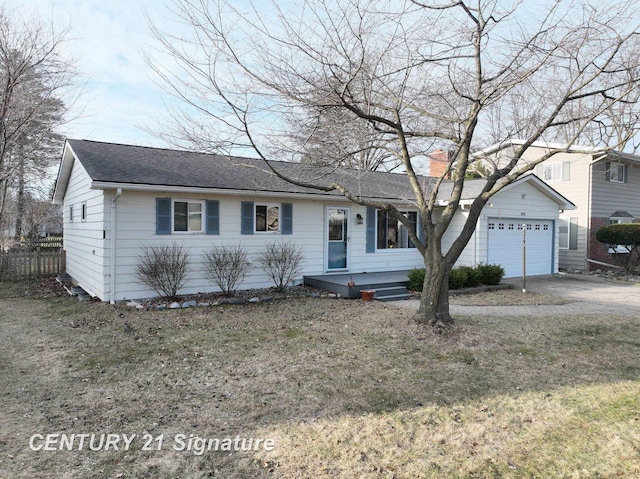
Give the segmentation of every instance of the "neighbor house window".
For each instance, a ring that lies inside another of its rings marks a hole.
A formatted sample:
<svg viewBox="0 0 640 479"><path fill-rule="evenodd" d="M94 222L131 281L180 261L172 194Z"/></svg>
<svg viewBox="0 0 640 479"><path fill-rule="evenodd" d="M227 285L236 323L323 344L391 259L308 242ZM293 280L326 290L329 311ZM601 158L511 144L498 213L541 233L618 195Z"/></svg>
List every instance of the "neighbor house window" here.
<svg viewBox="0 0 640 479"><path fill-rule="evenodd" d="M559 219L559 249L569 249L570 239L570 224L569 220L565 219Z"/></svg>
<svg viewBox="0 0 640 479"><path fill-rule="evenodd" d="M392 218L390 214L381 210L377 210L377 249L413 248L416 248L409 236L408 228L399 221ZM409 221L411 230L415 233L417 224L417 212L401 212Z"/></svg>
<svg viewBox="0 0 640 479"><path fill-rule="evenodd" d="M200 200L195 202L175 200L173 203L173 232L203 232L203 204Z"/></svg>
<svg viewBox="0 0 640 479"><path fill-rule="evenodd" d="M632 223L635 221L635 217L629 213L625 211L617 211L609 217L608 222L609 225L614 224L619 224Z"/></svg>
<svg viewBox="0 0 640 479"><path fill-rule="evenodd" d="M82 203L81 206L81 219L83 222L86 221L87 217L87 205L86 203Z"/></svg>
<svg viewBox="0 0 640 479"><path fill-rule="evenodd" d="M613 182L624 183L626 179L625 176L626 172L625 169L625 165L618 163L610 163L608 170L608 181Z"/></svg>
<svg viewBox="0 0 640 479"><path fill-rule="evenodd" d="M74 209L73 205L70 205L69 208L69 222L71 222L72 223L74 219Z"/></svg>
<svg viewBox="0 0 640 479"><path fill-rule="evenodd" d="M543 179L546 181L562 181L562 163L554 163L550 164L543 164Z"/></svg>
<svg viewBox="0 0 640 479"><path fill-rule="evenodd" d="M280 205L275 205L255 204L255 232L280 232Z"/></svg>

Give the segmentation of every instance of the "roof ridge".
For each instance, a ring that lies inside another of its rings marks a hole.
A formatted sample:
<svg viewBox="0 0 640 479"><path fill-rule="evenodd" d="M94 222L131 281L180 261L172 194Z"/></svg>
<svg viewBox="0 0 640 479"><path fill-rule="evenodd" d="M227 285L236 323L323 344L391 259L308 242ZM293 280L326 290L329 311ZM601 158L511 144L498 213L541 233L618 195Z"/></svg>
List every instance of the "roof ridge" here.
<svg viewBox="0 0 640 479"><path fill-rule="evenodd" d="M88 139L66 138L66 142L82 142L99 144L104 145L119 146L131 148L137 148L151 150L157 150L169 152L194 154L201 155L216 156L226 158L260 161L262 159L242 156L226 155L215 153L211 153L187 149L182 149L166 147L160 147L139 145L128 143L123 143ZM282 163L292 163L281 160L269 160L272 161Z"/></svg>

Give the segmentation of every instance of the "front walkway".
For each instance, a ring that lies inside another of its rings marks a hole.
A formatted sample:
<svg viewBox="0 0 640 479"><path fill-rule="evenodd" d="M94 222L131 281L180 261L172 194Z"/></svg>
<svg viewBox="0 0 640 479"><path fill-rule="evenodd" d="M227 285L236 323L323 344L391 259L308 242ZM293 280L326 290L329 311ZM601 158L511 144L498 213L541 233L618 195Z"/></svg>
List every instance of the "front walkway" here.
<svg viewBox="0 0 640 479"><path fill-rule="evenodd" d="M517 316L557 316L581 314L591 314L637 316L640 320L640 284L607 280L589 275L579 275L574 274L533 277L527 279L527 291L556 295L571 301L567 304L559 305L494 306L473 306L451 305L450 310L452 315ZM420 301L414 300L389 303L399 307L417 310ZM513 294L521 294L521 287L522 283L520 279L510 279L504 281L514 284Z"/></svg>

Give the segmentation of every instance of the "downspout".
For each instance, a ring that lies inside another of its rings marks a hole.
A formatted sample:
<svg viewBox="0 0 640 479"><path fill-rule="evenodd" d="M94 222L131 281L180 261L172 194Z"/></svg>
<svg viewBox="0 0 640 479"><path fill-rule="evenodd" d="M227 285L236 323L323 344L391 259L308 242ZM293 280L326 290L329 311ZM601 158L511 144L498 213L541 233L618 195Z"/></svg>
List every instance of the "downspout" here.
<svg viewBox="0 0 640 479"><path fill-rule="evenodd" d="M586 239L585 257L586 263L586 270L589 271L591 242L591 233L592 235L591 226L592 199L593 177L593 163L598 160L593 160L589 163L588 170L588 176L587 199L586 226L587 230ZM569 229L571 226L569 223Z"/></svg>
<svg viewBox="0 0 640 479"><path fill-rule="evenodd" d="M115 297L116 277L115 273L116 263L116 234L117 228L116 217L117 207L116 203L122 194L122 188L117 188L115 197L111 200L110 231L111 229L110 252L110 304L115 304Z"/></svg>

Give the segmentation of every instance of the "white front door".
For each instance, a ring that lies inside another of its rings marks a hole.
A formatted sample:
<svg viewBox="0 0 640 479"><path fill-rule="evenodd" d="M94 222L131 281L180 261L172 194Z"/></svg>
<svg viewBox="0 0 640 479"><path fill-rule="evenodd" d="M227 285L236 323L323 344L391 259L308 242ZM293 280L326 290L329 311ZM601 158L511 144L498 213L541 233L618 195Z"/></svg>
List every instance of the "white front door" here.
<svg viewBox="0 0 640 479"><path fill-rule="evenodd" d="M348 232L349 218L349 208L327 207L327 231L326 235L327 241L327 270L347 270L349 265L348 256L349 230Z"/></svg>

